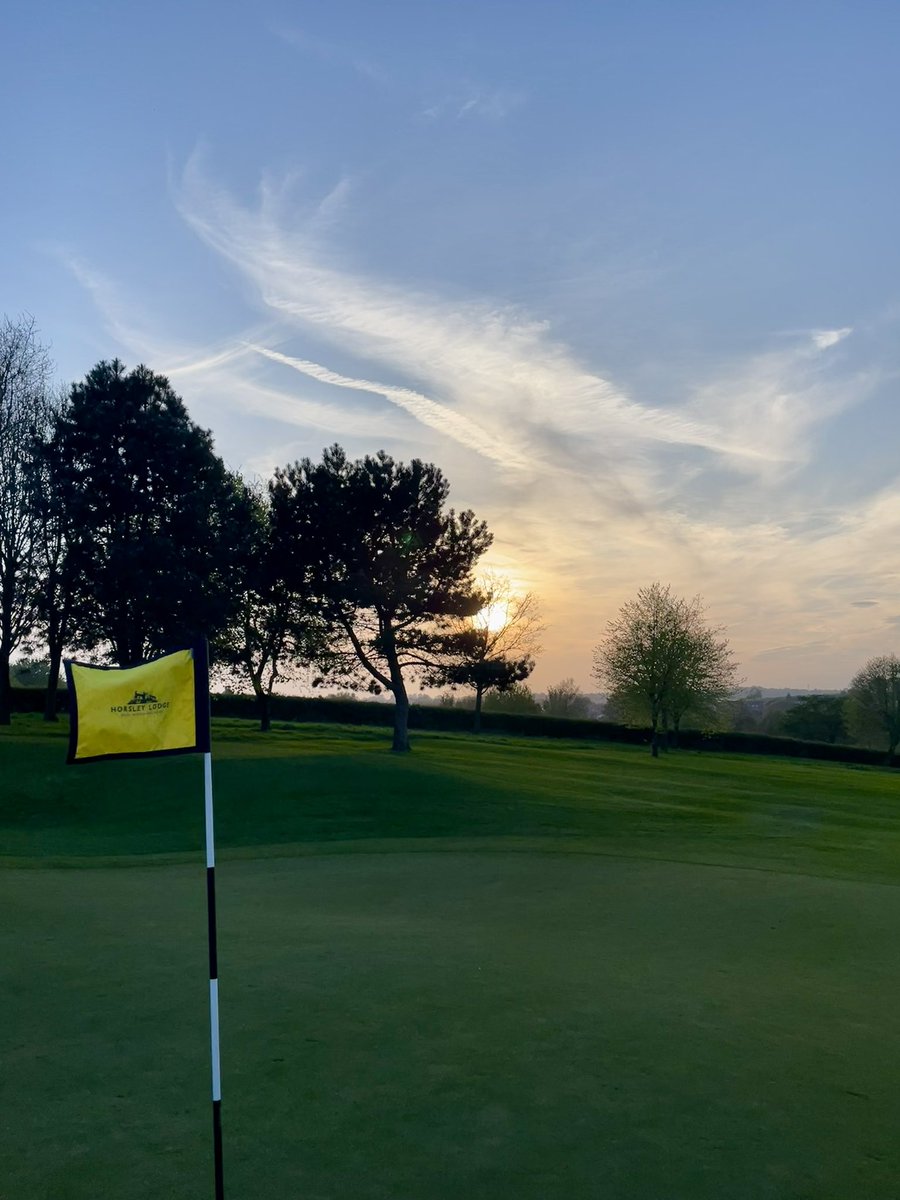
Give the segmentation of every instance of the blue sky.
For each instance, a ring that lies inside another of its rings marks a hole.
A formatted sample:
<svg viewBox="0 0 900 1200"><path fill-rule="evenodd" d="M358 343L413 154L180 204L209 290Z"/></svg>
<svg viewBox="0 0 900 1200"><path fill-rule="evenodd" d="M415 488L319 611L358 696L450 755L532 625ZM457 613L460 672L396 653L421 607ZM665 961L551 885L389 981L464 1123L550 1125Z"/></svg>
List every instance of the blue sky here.
<svg viewBox="0 0 900 1200"><path fill-rule="evenodd" d="M354 454L385 448L400 458L424 457L444 467L456 507L472 506L496 534L490 565L541 596L548 626L536 687L570 676L591 691L590 652L621 602L654 578L706 599L712 621L723 624L750 683L839 688L869 656L899 648L900 249L898 4L466 3L46 4L13 10L5 20L5 177L1 191L0 312L34 314L64 379L80 378L98 359L115 356L166 373L230 465L258 475L338 440Z"/></svg>

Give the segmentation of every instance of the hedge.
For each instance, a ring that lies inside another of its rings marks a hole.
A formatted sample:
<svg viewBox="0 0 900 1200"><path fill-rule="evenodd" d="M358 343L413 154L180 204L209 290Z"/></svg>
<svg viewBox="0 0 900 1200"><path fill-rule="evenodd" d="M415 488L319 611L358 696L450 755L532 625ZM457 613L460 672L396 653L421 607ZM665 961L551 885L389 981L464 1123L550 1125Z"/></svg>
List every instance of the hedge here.
<svg viewBox="0 0 900 1200"><path fill-rule="evenodd" d="M886 765L885 753L860 747L806 741L757 733L726 732L708 733L686 729L679 734L678 742L681 749L793 757L866 765ZM482 715L482 732L530 737L561 738L649 745L651 731L603 721L484 711ZM275 721L379 726L390 727L393 723L393 704L373 701L275 695L271 699L271 718ZM471 710L412 704L408 723L411 730L470 732L474 715ZM258 714L254 696L221 694L211 697L212 716L257 720ZM43 713L44 689L16 688L12 690L12 711L19 713ZM65 712L68 701L64 688L58 694L58 711ZM895 755L889 765L900 766L900 756Z"/></svg>

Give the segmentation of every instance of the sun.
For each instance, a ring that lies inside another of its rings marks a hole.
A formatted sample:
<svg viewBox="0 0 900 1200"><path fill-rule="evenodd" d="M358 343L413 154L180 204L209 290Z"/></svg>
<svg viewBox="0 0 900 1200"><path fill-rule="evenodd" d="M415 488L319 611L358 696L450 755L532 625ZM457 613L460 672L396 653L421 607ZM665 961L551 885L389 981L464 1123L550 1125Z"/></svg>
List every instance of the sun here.
<svg viewBox="0 0 900 1200"><path fill-rule="evenodd" d="M477 626L491 633L497 633L505 627L509 618L507 602L496 602L486 606L475 615L474 621Z"/></svg>

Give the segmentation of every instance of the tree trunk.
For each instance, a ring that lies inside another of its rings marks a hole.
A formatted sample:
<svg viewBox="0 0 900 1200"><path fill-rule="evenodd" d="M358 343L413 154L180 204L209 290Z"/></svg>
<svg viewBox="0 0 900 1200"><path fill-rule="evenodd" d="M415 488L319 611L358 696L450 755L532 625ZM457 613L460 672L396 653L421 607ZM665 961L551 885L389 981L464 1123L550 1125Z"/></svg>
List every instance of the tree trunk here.
<svg viewBox="0 0 900 1200"><path fill-rule="evenodd" d="M259 687L256 690L257 710L260 722L260 732L266 733L270 731L271 727L271 712L270 697L268 693Z"/></svg>
<svg viewBox="0 0 900 1200"><path fill-rule="evenodd" d="M50 665L45 698L44 722L54 722L58 721L57 710L57 702L59 678L59 673L62 655L62 646L58 644L50 646Z"/></svg>
<svg viewBox="0 0 900 1200"><path fill-rule="evenodd" d="M402 670L397 653L394 632L389 619L385 619L383 626L384 652L389 669L391 690L394 696L395 704L392 753L407 753L411 750L408 733L409 701Z"/></svg>
<svg viewBox="0 0 900 1200"><path fill-rule="evenodd" d="M11 725L11 694L10 671L10 652L4 644L0 649L0 725Z"/></svg>
<svg viewBox="0 0 900 1200"><path fill-rule="evenodd" d="M408 753L410 749L408 730L409 702L405 687L402 683L394 689L395 706L393 736L392 751L396 753Z"/></svg>
<svg viewBox="0 0 900 1200"><path fill-rule="evenodd" d="M480 685L476 685L476 694L473 724L473 732L478 735L481 730L481 719L483 695L484 690Z"/></svg>
<svg viewBox="0 0 900 1200"><path fill-rule="evenodd" d="M668 753L670 746L670 740L671 736L670 729L670 719L667 711L663 710L661 717L661 722L662 726L660 744L663 752Z"/></svg>
<svg viewBox="0 0 900 1200"><path fill-rule="evenodd" d="M653 758L659 758L659 735L658 730L659 714L657 710L653 708L651 710L651 753Z"/></svg>

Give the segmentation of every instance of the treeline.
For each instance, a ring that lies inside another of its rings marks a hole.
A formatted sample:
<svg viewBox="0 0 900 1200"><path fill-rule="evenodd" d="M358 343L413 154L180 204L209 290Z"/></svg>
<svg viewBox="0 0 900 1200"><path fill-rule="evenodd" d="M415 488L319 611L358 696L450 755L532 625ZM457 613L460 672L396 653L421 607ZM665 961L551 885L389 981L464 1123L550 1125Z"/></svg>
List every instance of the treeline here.
<svg viewBox="0 0 900 1200"><path fill-rule="evenodd" d="M307 459L280 468L266 486L251 487L215 454L211 434L195 424L167 380L142 365L129 372L119 360L98 363L83 380L60 392L52 391L49 360L30 319L4 320L0 341L0 722L10 722L10 662L13 651L45 646L50 661L45 716L55 719L58 672L64 651L89 654L125 666L201 636L208 637L217 669L243 678L253 690L262 727L268 727L273 689L299 668L372 693L389 692L394 700L394 750L408 750L409 685L471 687L480 710L483 693L513 687L532 671L540 624L534 596L511 596L496 579L479 584L474 571L493 538L471 511L447 508L449 485L438 467L416 460L404 465L382 452L352 462L336 444L317 463ZM499 610L501 620L476 620L478 612Z"/></svg>
<svg viewBox="0 0 900 1200"><path fill-rule="evenodd" d="M535 596L514 594L506 581L476 574L492 535L472 511L448 508L449 484L438 467L418 460L401 464L383 451L351 461L340 446L277 469L269 483L253 487L215 455L211 434L194 423L167 380L141 365L129 372L119 360L99 362L81 382L55 390L49 358L30 318L4 319L0 327L0 724L11 720L10 664L13 653L45 648L49 661L45 716L55 720L60 662L67 651L126 666L202 636L208 637L219 679L249 684L263 730L269 726L275 686L305 669L315 684L327 682L392 696L393 750L407 751L411 686L471 690L477 731L485 702L514 716L535 703L524 682L533 669L543 627ZM719 730L736 684L736 665L722 629L709 625L701 599L684 600L658 582L639 590L610 623L594 654L594 677L610 692L607 715L629 729L649 727L652 753L676 747L685 729ZM869 661L850 684L845 709L848 728L892 753L900 740L900 662L891 654ZM586 699L569 679L549 690L545 711L559 717L586 716Z"/></svg>

